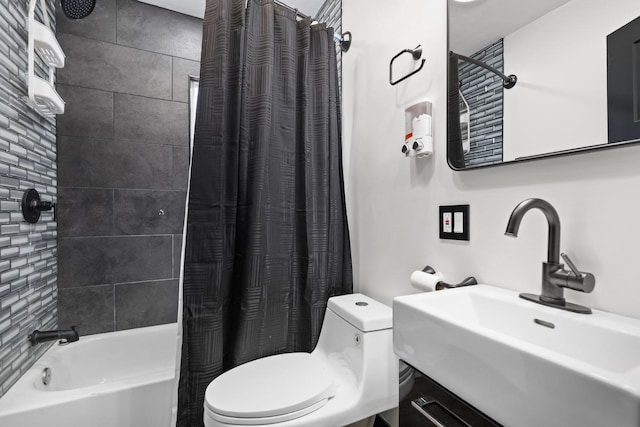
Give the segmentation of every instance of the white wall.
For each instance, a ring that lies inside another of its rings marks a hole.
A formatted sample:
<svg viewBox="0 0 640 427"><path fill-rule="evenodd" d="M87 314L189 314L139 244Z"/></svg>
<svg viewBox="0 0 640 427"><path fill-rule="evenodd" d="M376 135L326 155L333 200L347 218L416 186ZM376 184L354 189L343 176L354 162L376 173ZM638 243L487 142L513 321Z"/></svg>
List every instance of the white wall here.
<svg viewBox="0 0 640 427"><path fill-rule="evenodd" d="M607 55L606 36L640 15L640 0L573 0L504 38L505 74L517 74L518 82L515 88L504 91L504 160L512 160L518 157L606 143L608 139L607 128Z"/></svg>
<svg viewBox="0 0 640 427"><path fill-rule="evenodd" d="M408 283L411 272L428 264L444 272L452 282L473 274L482 282L515 290L539 293L541 280L541 263L546 257L546 221L540 212L530 212L523 221L518 239L503 236L509 215L518 202L529 197L545 198L557 208L562 222L562 250L568 252L579 267L595 274L597 281L595 291L589 295L566 290L568 300L597 308L640 318L640 282L635 272L640 253L640 146L464 172L453 172L446 164L446 0L406 0L401 4L380 0L343 0L343 28L353 33L352 49L343 56L345 178L356 283L360 291L389 304L394 296L415 292ZM427 97L434 102L435 155L427 159L407 159L400 152L404 131L404 108L417 98ZM466 243L438 240L438 204L471 204L471 241ZM402 49L421 43L427 62L423 70L405 82L393 87L388 84L389 58Z"/></svg>

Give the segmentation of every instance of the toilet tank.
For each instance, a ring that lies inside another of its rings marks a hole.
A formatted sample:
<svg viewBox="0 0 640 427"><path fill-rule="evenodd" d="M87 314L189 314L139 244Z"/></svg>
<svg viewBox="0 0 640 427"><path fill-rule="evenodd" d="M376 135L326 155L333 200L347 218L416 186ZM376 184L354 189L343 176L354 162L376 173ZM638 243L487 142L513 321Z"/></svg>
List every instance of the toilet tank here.
<svg viewBox="0 0 640 427"><path fill-rule="evenodd" d="M398 360L393 351L392 336L392 308L361 294L350 294L329 299L318 343L313 353L342 370L341 378L349 378L354 390L355 399L360 410L373 414L398 406Z"/></svg>
<svg viewBox="0 0 640 427"><path fill-rule="evenodd" d="M392 338L392 308L361 294L350 294L329 298L318 342L314 352L329 355L342 354L349 359L354 371L359 376L362 369L365 356L365 349L380 354L388 352L393 353Z"/></svg>
<svg viewBox="0 0 640 427"><path fill-rule="evenodd" d="M364 295L357 293L330 298L328 302L328 308L344 320L363 332L370 332L385 329L390 329L392 326L392 308Z"/></svg>

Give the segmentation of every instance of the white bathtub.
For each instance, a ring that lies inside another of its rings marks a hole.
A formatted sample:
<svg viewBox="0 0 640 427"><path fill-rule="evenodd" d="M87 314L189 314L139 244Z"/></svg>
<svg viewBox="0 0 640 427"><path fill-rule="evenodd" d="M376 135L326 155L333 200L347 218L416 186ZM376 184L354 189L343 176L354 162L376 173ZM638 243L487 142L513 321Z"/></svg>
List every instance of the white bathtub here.
<svg viewBox="0 0 640 427"><path fill-rule="evenodd" d="M63 346L55 344L0 399L0 426L5 427L168 427L170 423L175 371L177 325L173 324L165 325L81 337L79 341ZM51 378L47 385L43 384L42 374L46 367L50 370Z"/></svg>

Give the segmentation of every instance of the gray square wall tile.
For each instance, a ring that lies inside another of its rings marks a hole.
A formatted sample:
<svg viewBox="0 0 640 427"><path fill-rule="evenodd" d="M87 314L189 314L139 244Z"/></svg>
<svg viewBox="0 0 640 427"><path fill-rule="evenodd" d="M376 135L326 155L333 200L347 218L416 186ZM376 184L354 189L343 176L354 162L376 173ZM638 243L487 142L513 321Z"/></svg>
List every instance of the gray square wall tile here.
<svg viewBox="0 0 640 427"><path fill-rule="evenodd" d="M178 305L178 280L160 281L115 285L115 307L116 329L119 330L163 324L176 322Z"/></svg>
<svg viewBox="0 0 640 427"><path fill-rule="evenodd" d="M164 99L171 99L172 82L171 57L164 55L61 33L58 37L62 48L67 56L65 67L58 72L58 83L115 92L126 93Z"/></svg>
<svg viewBox="0 0 640 427"><path fill-rule="evenodd" d="M56 7L56 31L59 33L64 33L114 43L116 42L116 0L97 0L94 9L90 15L82 19L78 20L67 18L64 14L61 7Z"/></svg>
<svg viewBox="0 0 640 427"><path fill-rule="evenodd" d="M193 60L199 61L202 41L202 20L188 16L175 13L132 0L118 0L117 39L117 44Z"/></svg>
<svg viewBox="0 0 640 427"><path fill-rule="evenodd" d="M60 289L58 293L58 326L65 329L75 325L81 337L83 335L115 331L114 318L114 300L113 285L103 285L80 288Z"/></svg>
<svg viewBox="0 0 640 427"><path fill-rule="evenodd" d="M175 180L173 176L173 147L161 145L103 140L96 140L86 141L76 138L59 138L59 184L63 186L116 188L132 188L173 189Z"/></svg>
<svg viewBox="0 0 640 427"><path fill-rule="evenodd" d="M112 139L114 132L114 127L113 112L114 104L113 93L104 91L84 88L80 87L57 84L57 90L60 95L65 101L65 114L57 116L57 136L81 136Z"/></svg>
<svg viewBox="0 0 640 427"><path fill-rule="evenodd" d="M115 94L114 104L115 116L115 140L133 140L172 145L187 146L189 142L189 130L188 105L183 103L122 94Z"/></svg>
<svg viewBox="0 0 640 427"><path fill-rule="evenodd" d="M110 267L107 262L108 250L102 246L102 242L109 238L64 238L60 237L58 241L57 251L58 255L58 288L73 288L98 285L110 283L108 279L110 275Z"/></svg>
<svg viewBox="0 0 640 427"><path fill-rule="evenodd" d="M115 190L114 207L115 229L117 234L141 235L164 234L173 234L182 232L186 198L184 191L138 190Z"/></svg>
<svg viewBox="0 0 640 427"><path fill-rule="evenodd" d="M93 152L96 143L92 138L84 137L76 137L58 136L57 140L58 152L58 183L60 186L77 187L93 187L94 176L95 171L91 168L90 161L86 156L87 153Z"/></svg>
<svg viewBox="0 0 640 427"><path fill-rule="evenodd" d="M99 189L77 188L59 187L58 196L59 201L56 207L57 211L58 233L59 237L98 236L108 236L113 234L113 211L114 191L110 189Z"/></svg>
<svg viewBox="0 0 640 427"><path fill-rule="evenodd" d="M147 280L154 280L171 278L172 272L172 236L132 236L110 237L72 238L59 238L58 243L59 270L58 274L59 288L80 287L111 283L122 283Z"/></svg>

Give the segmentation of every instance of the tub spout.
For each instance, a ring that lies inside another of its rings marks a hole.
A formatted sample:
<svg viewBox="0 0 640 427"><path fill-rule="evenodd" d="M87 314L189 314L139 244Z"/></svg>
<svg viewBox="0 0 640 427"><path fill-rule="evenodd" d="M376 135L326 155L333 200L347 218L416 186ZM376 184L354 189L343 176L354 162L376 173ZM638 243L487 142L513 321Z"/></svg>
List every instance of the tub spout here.
<svg viewBox="0 0 640 427"><path fill-rule="evenodd" d="M49 341L55 340L59 340L59 344L65 344L79 340L79 335L74 326L67 330L60 330L44 331L34 330L28 337L31 344L35 346L37 344Z"/></svg>

